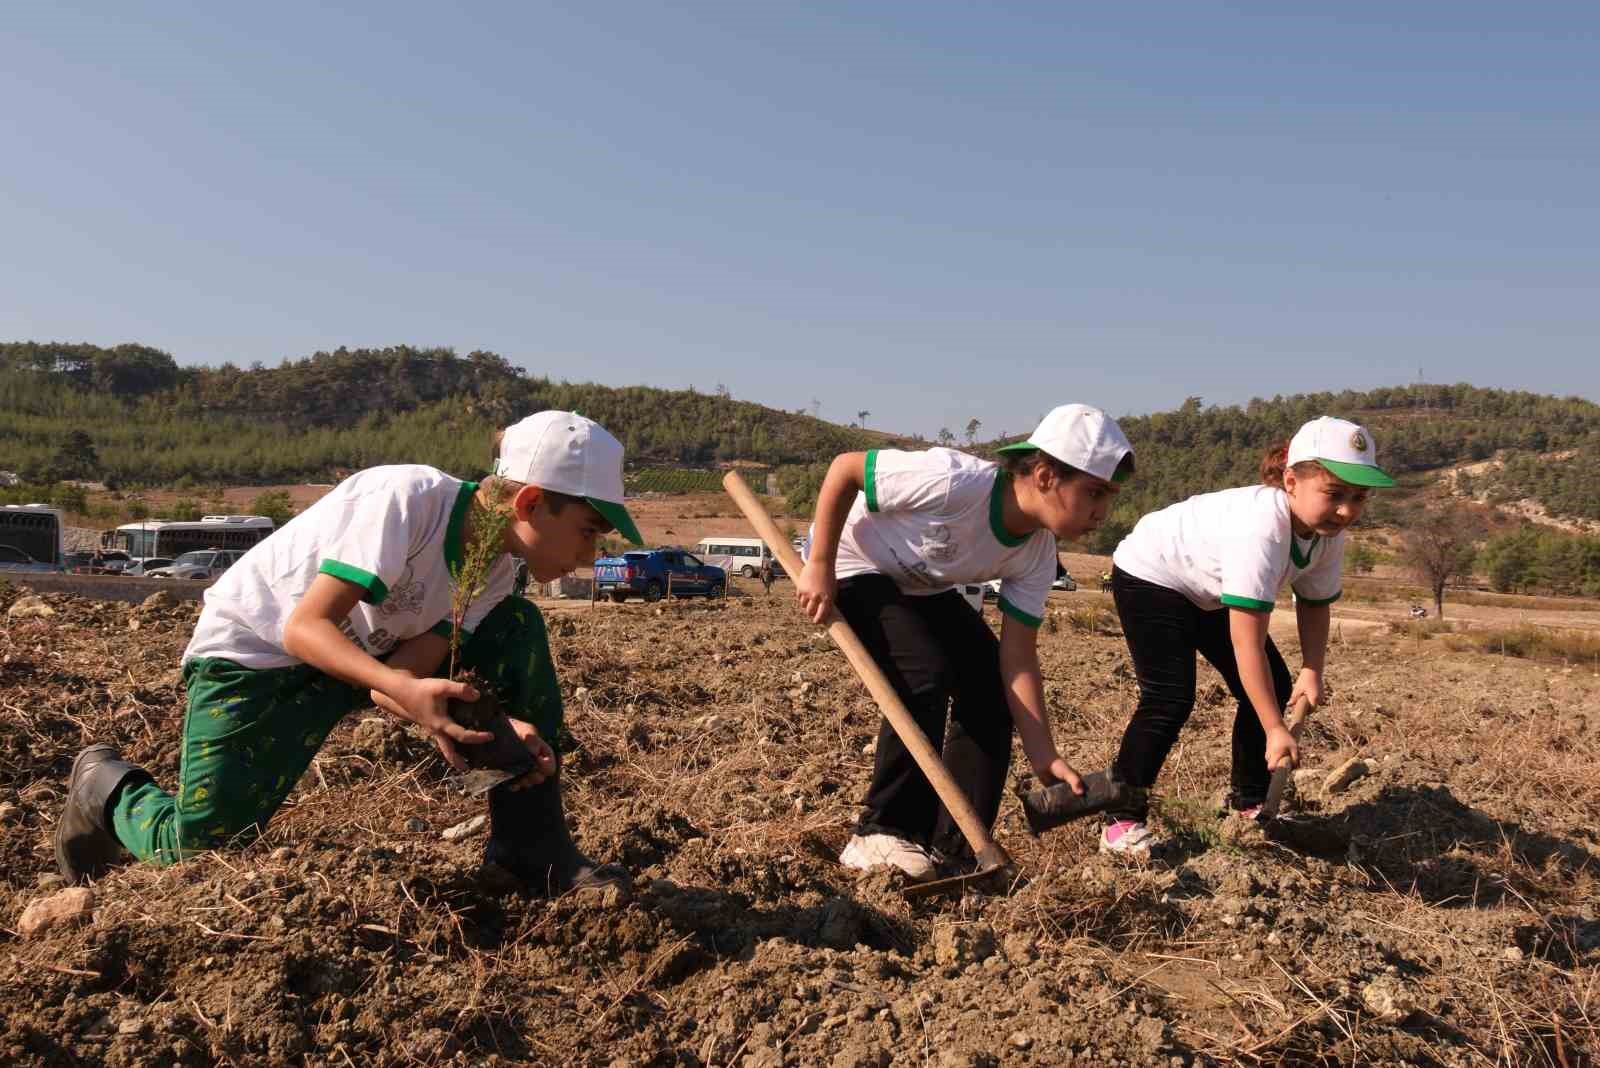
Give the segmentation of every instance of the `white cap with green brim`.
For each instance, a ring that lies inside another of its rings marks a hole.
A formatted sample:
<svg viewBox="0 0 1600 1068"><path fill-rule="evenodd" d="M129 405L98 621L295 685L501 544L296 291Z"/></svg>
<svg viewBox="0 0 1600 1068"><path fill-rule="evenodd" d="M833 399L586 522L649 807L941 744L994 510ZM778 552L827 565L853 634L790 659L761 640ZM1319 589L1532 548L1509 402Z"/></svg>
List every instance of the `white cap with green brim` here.
<svg viewBox="0 0 1600 1068"><path fill-rule="evenodd" d="M503 431L495 472L498 476L575 497L583 498L633 544L642 545L643 539L623 504L623 445L596 422L570 411L548 410L527 417Z"/></svg>
<svg viewBox="0 0 1600 1068"><path fill-rule="evenodd" d="M1384 488L1395 486L1395 480L1376 465L1375 441L1367 429L1350 421L1324 416L1305 423L1290 441L1286 461L1289 466L1312 460L1343 481L1362 487Z"/></svg>
<svg viewBox="0 0 1600 1068"><path fill-rule="evenodd" d="M1132 447L1116 422L1099 409L1080 404L1068 404L1057 407L1047 414L1027 440L1002 447L999 452L1041 451L1074 468L1106 481L1120 481L1116 470L1124 457L1132 453Z"/></svg>

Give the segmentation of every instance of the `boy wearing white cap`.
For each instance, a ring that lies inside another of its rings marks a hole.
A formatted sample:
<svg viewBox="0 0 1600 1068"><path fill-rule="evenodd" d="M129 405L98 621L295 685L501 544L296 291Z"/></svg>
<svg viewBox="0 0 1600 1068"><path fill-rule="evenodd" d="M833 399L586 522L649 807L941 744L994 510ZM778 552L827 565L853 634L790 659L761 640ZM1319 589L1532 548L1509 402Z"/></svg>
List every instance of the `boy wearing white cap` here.
<svg viewBox="0 0 1600 1068"><path fill-rule="evenodd" d="M1056 750L1047 718L1037 652L1037 632L1057 569L1056 540L1081 537L1102 523L1120 483L1133 471L1132 450L1116 423L1096 408L1066 404L1050 412L1028 440L1002 449L998 465L944 447L920 451L875 450L842 454L833 461L819 493L805 567L796 584L798 599L812 620L823 623L835 605L877 661L930 740L942 747L945 764L988 826L995 821L1009 765L1014 725L1034 771L1045 784L1066 781L1081 793L1078 775ZM881 723L873 776L861 818L840 859L849 868L890 865L921 881L934 875L934 852L961 861L970 853L949 815L888 721ZM999 578L1002 627L999 640L954 587Z"/></svg>
<svg viewBox="0 0 1600 1068"><path fill-rule="evenodd" d="M480 486L419 464L370 468L352 476L250 551L205 593L204 607L182 661L188 695L177 795L160 790L146 771L123 761L109 745L92 745L77 756L56 838L57 864L73 883L97 877L126 850L142 860L164 866L204 850L254 838L264 828L338 721L367 700L425 729L452 767L464 768L457 745L488 743L494 736L457 725L445 711L449 698L478 699L467 684L433 677L449 651L452 582L477 529L495 507L507 513L501 554L462 621L461 663L495 685L512 716L512 727L534 757L535 770L490 792L491 830L487 860L551 893L626 876L582 858L567 833L560 800L558 760L547 742L562 725L562 701L541 615L532 604L511 594L517 557L536 581L549 581L593 559L596 537L615 528L637 544L639 535L623 504L621 444L597 424L572 412L548 411L530 416L498 435L494 485Z"/></svg>
<svg viewBox="0 0 1600 1068"><path fill-rule="evenodd" d="M1232 731L1231 809L1254 816L1265 797L1272 769L1298 759L1296 744L1283 723L1282 711L1299 693L1320 704L1331 603L1339 598L1346 529L1360 517L1373 488L1392 486L1395 482L1377 466L1374 440L1365 427L1324 416L1302 426L1291 441L1270 449L1261 463L1262 484L1199 495L1143 517L1113 553L1112 590L1136 672L1141 697L1113 768L1116 777L1135 787L1150 788L1194 705L1197 651L1221 673L1238 705ZM1100 845L1104 852L1146 855L1153 843L1143 802L1107 814ZM1278 592L1286 580L1293 590L1304 667L1295 682L1267 631Z"/></svg>

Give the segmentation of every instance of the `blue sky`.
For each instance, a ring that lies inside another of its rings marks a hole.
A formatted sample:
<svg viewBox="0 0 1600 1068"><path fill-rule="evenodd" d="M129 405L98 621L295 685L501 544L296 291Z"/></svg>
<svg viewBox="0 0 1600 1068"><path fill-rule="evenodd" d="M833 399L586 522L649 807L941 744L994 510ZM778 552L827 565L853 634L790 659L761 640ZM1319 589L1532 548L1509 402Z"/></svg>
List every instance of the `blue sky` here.
<svg viewBox="0 0 1600 1068"><path fill-rule="evenodd" d="M39 4L11 10L1 80L0 337L149 343L187 362L268 362L332 347L403 343L491 349L552 378L714 389L791 410L819 400L823 417L930 435L979 417L985 433L1024 432L1049 405L1082 400L1121 414L1311 390L1457 380L1600 399L1600 64L1600 7L1581 4L781 3L417 4Z"/></svg>

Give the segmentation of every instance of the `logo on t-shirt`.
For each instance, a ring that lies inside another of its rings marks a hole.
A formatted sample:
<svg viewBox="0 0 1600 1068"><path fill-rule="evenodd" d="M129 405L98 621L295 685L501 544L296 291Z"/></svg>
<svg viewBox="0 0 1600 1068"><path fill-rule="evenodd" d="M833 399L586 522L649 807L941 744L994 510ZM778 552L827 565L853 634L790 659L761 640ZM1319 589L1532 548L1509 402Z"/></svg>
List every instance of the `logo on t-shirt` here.
<svg viewBox="0 0 1600 1068"><path fill-rule="evenodd" d="M424 584L415 580L412 566L408 564L398 582L392 587L382 603L377 606L377 611L384 616L403 614L411 615L419 612L425 603L426 595L426 588Z"/></svg>
<svg viewBox="0 0 1600 1068"><path fill-rule="evenodd" d="M950 562L956 558L960 548L951 542L951 534L947 525L936 523L931 525L924 534L920 548L920 553L926 560L942 563Z"/></svg>

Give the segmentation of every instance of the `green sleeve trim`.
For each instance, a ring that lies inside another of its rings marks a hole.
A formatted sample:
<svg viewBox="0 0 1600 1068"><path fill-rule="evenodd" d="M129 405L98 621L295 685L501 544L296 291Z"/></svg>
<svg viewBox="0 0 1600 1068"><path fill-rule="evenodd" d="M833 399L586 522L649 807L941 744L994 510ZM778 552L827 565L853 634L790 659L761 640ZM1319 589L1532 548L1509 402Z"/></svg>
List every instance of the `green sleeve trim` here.
<svg viewBox="0 0 1600 1068"><path fill-rule="evenodd" d="M998 607L1002 613L1031 628L1037 629L1043 622L1042 617L1036 617L1025 612L1016 606L1003 596L998 600Z"/></svg>
<svg viewBox="0 0 1600 1068"><path fill-rule="evenodd" d="M1331 604L1339 600L1342 596L1342 590L1329 597L1320 599L1305 597L1296 592L1296 599L1298 603L1312 605L1326 605Z"/></svg>
<svg viewBox="0 0 1600 1068"><path fill-rule="evenodd" d="M1220 600L1224 606L1254 611L1261 611L1265 612L1272 611L1275 607L1275 603L1271 601L1266 601L1227 594L1222 594Z"/></svg>
<svg viewBox="0 0 1600 1068"><path fill-rule="evenodd" d="M448 574L454 578L459 572L464 560L464 548L462 544L462 534L466 517L472 498L478 487L478 483L470 481L463 481L460 487L450 515L445 536L444 553Z"/></svg>
<svg viewBox="0 0 1600 1068"><path fill-rule="evenodd" d="M876 465L879 450L874 449L866 451L865 462L864 489L868 512L876 513L880 510L876 484Z"/></svg>
<svg viewBox="0 0 1600 1068"><path fill-rule="evenodd" d="M361 599L375 606L381 604L388 595L388 590L384 582L376 575L338 560L330 559L322 561L318 571L365 588L367 594Z"/></svg>
<svg viewBox="0 0 1600 1068"><path fill-rule="evenodd" d="M994 536L1004 547L1015 547L1021 545L1028 539L1028 535L1016 536L1009 533L1006 529L1003 522L1004 511L1003 507L1005 487L1009 484L1009 475L1001 468L996 474L995 482L991 492L989 514L990 528Z"/></svg>

